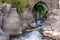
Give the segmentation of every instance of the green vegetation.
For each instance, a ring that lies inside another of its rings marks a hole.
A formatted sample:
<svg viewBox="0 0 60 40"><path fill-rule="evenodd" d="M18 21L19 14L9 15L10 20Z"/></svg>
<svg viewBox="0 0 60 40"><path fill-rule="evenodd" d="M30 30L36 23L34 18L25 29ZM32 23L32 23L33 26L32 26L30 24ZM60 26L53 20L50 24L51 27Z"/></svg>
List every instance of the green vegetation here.
<svg viewBox="0 0 60 40"><path fill-rule="evenodd" d="M11 6L18 9L17 10L20 12L24 12L23 11L27 6L27 0L11 0L6 2L10 3L9 2L13 5Z"/></svg>
<svg viewBox="0 0 60 40"><path fill-rule="evenodd" d="M20 12L24 12L23 11L27 6L27 0L5 0L6 3L8 3L12 4L13 9L14 8L18 8L16 9ZM4 0L0 0L3 2L4 2Z"/></svg>
<svg viewBox="0 0 60 40"><path fill-rule="evenodd" d="M12 7L17 8L18 11L23 12L24 8L25 9L27 5L27 0L10 0L10 2L12 5Z"/></svg>
<svg viewBox="0 0 60 40"><path fill-rule="evenodd" d="M34 29L34 26L33 28L30 24L28 27L23 28L23 31L27 30Z"/></svg>
<svg viewBox="0 0 60 40"><path fill-rule="evenodd" d="M41 1L37 3L36 3L33 8L33 11L36 19L37 19L41 18L39 19L44 20L47 18L46 15L48 11L48 7L47 4Z"/></svg>
<svg viewBox="0 0 60 40"><path fill-rule="evenodd" d="M33 10L36 14L37 12L39 16L40 15L47 12L48 10L47 6L43 3L38 3L34 6Z"/></svg>
<svg viewBox="0 0 60 40"><path fill-rule="evenodd" d="M0 1L0 6L2 4L1 0Z"/></svg>

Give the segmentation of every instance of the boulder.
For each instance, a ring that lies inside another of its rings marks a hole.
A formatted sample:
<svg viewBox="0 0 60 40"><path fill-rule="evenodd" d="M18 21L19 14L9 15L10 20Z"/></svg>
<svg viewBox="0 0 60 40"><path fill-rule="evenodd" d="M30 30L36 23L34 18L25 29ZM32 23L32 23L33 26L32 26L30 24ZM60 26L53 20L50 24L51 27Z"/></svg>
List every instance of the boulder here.
<svg viewBox="0 0 60 40"><path fill-rule="evenodd" d="M3 28L4 32L5 32L12 35L20 34L21 32L22 27L22 23L20 18L16 11L16 8L12 8L10 13L9 14L8 12L9 16L5 16L4 19Z"/></svg>
<svg viewBox="0 0 60 40"><path fill-rule="evenodd" d="M22 25L22 23L20 17L17 12L16 9L17 8L11 8L11 5L9 4L4 4L2 8L3 18L3 24L2 24L3 26L2 30L6 33L10 35L16 35L21 33Z"/></svg>

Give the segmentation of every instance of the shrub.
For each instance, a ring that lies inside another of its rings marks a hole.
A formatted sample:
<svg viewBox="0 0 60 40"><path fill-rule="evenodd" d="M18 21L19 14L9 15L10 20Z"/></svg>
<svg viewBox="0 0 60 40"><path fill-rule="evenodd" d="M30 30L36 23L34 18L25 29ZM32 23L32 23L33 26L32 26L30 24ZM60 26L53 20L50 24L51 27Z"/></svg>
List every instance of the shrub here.
<svg viewBox="0 0 60 40"><path fill-rule="evenodd" d="M0 6L2 4L1 0L0 1Z"/></svg>
<svg viewBox="0 0 60 40"><path fill-rule="evenodd" d="M48 7L47 6L44 2L40 1L41 2L36 3L34 7L33 6L33 11L37 13L39 14L37 15L42 15L42 14L47 12L48 11Z"/></svg>
<svg viewBox="0 0 60 40"><path fill-rule="evenodd" d="M11 3L12 5L12 7L17 8L18 11L23 12L23 11L27 6L27 0L7 0L7 3Z"/></svg>

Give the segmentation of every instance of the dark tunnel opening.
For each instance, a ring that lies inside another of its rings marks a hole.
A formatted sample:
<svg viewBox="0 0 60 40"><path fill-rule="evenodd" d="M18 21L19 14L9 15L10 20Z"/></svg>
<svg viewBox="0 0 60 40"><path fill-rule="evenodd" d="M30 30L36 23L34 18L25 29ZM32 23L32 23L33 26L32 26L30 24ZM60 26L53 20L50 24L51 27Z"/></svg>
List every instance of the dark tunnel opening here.
<svg viewBox="0 0 60 40"><path fill-rule="evenodd" d="M46 19L47 18L46 13L47 15L49 8L48 10L48 5L44 2L42 1L40 1L36 3L33 7L32 11L34 15L37 26L41 26L39 25L43 22L41 21L44 21L44 17Z"/></svg>

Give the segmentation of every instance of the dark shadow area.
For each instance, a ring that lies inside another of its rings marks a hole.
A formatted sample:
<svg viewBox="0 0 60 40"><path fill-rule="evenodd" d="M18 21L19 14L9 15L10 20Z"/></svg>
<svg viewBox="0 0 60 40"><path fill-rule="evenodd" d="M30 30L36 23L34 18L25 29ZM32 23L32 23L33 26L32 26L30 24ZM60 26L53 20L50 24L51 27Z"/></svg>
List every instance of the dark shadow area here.
<svg viewBox="0 0 60 40"><path fill-rule="evenodd" d="M49 9L48 10L48 5L44 2L42 1L37 2L34 6L32 11L34 14L35 20L38 19L43 19L44 17L47 18L46 15L47 14Z"/></svg>

